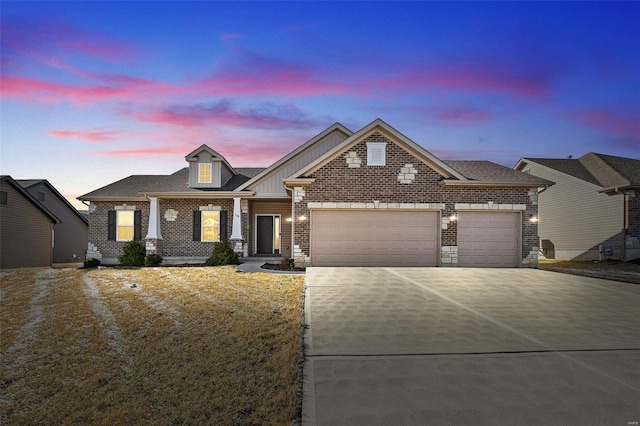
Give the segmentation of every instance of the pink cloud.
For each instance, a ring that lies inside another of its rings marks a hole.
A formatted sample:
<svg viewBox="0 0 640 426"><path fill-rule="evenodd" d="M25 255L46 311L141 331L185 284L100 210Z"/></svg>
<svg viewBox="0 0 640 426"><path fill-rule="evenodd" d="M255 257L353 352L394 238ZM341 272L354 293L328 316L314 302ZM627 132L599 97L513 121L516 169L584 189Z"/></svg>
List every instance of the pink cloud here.
<svg viewBox="0 0 640 426"><path fill-rule="evenodd" d="M85 131L87 130L52 130L48 132L48 134L55 137L68 139L71 138L89 142L103 142L117 139L120 133L119 131L111 130L100 130L100 129Z"/></svg>
<svg viewBox="0 0 640 426"><path fill-rule="evenodd" d="M633 116L628 114L623 114L616 111L609 110L593 109L569 114L569 117L579 122L586 124L591 127L600 130L625 138L636 141L635 144L640 143L640 117L637 113Z"/></svg>
<svg viewBox="0 0 640 426"><path fill-rule="evenodd" d="M424 112L435 117L438 121L456 124L475 124L490 121L494 118L492 112L471 107L425 107Z"/></svg>
<svg viewBox="0 0 640 426"><path fill-rule="evenodd" d="M209 124L223 125L232 127L270 129L303 129L315 127L318 123L307 114L292 104L277 105L270 103L264 103L253 107L239 108L229 100L222 100L216 103L191 105L176 105L168 107L138 112L125 111L125 113L141 121L182 126L203 126Z"/></svg>
<svg viewBox="0 0 640 426"><path fill-rule="evenodd" d="M96 151L95 154L109 157L132 157L143 156L147 157L164 156L170 155L173 156L180 155L184 156L190 152L185 150L185 148L181 146L158 146L156 147L150 147L115 150ZM198 147L195 145L194 149Z"/></svg>
<svg viewBox="0 0 640 426"><path fill-rule="evenodd" d="M115 76L106 76L102 78L108 84L64 84L17 76L3 76L1 82L2 92L0 96L4 98L15 98L25 100L35 100L47 102L53 102L70 101L76 104L85 105L113 99L124 100L139 100L141 96L145 95L154 97L164 93L172 93L181 90L160 82Z"/></svg>
<svg viewBox="0 0 640 426"><path fill-rule="evenodd" d="M552 73L546 70L532 67L515 66L507 63L493 62L486 60L468 60L450 64L441 65L419 66L405 73L382 79L381 86L396 89L412 90L422 88L430 88L478 93L492 93L539 99L546 97L551 89Z"/></svg>

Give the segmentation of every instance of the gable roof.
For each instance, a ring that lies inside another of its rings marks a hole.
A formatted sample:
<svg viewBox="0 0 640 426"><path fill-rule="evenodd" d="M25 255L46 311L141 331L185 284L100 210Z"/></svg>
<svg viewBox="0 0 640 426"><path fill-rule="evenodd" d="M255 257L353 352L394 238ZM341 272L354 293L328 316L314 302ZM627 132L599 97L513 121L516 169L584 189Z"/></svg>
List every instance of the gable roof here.
<svg viewBox="0 0 640 426"><path fill-rule="evenodd" d="M577 159L528 158L523 158L518 162L514 168L518 170L522 169L529 162L533 162L601 187L603 192L621 189L640 188L640 160L595 153L589 153Z"/></svg>
<svg viewBox="0 0 640 426"><path fill-rule="evenodd" d="M347 137L351 136L353 132L341 124L337 122L318 134L296 149L280 159L264 170L249 181L237 188L238 191L242 190L250 186L258 184L258 183L274 173L291 160L300 155L309 148L314 145L319 141L336 131L341 132Z"/></svg>
<svg viewBox="0 0 640 426"><path fill-rule="evenodd" d="M444 160L444 162L464 175L470 182L466 182L466 184L480 183L484 184L528 186L537 187L544 187L553 185L553 182L547 180L542 178L518 171L511 168L487 161Z"/></svg>
<svg viewBox="0 0 640 426"><path fill-rule="evenodd" d="M61 223L61 220L53 213L43 205L36 199L27 191L15 180L11 176L5 175L0 176L0 181L8 184L14 188L20 194L52 220L53 223Z"/></svg>
<svg viewBox="0 0 640 426"><path fill-rule="evenodd" d="M222 161L234 174L236 173L234 169L222 155L205 144L202 145L190 153L185 156L185 160L188 162L195 161L197 160L197 156L200 152L205 151L212 155L212 157L216 158Z"/></svg>
<svg viewBox="0 0 640 426"><path fill-rule="evenodd" d="M263 168L239 168L235 170L236 174L223 186L219 188L189 188L189 169L185 167L170 175L133 175L78 197L79 200L86 201L116 200L127 201L146 201L146 194L182 194L186 196L199 196L206 197L213 194L232 191L257 174L264 170Z"/></svg>
<svg viewBox="0 0 640 426"><path fill-rule="evenodd" d="M44 179L36 180L16 180L23 188L27 190L32 187L38 185L44 185L59 199L77 216L86 224L88 224L88 218L80 213L63 195L59 193L56 189L51 183Z"/></svg>
<svg viewBox="0 0 640 426"><path fill-rule="evenodd" d="M462 180L467 180L464 176L443 162L435 156L382 120L378 118L354 133L335 147L302 168L287 178L287 180L292 180L312 173L354 145L362 141L375 132L380 132L422 161L437 172L446 177L452 177Z"/></svg>

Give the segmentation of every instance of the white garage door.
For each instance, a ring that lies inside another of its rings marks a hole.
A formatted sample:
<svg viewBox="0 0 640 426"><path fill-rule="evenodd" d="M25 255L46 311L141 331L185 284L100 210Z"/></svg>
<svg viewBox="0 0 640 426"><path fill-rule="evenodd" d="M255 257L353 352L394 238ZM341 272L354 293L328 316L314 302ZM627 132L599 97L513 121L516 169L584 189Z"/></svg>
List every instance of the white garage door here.
<svg viewBox="0 0 640 426"><path fill-rule="evenodd" d="M439 212L392 212L370 211L313 211L311 215L311 261L313 266L437 266Z"/></svg>
<svg viewBox="0 0 640 426"><path fill-rule="evenodd" d="M520 263L519 254L520 228L520 213L476 212L459 212L458 217L458 266L475 267L517 267Z"/></svg>

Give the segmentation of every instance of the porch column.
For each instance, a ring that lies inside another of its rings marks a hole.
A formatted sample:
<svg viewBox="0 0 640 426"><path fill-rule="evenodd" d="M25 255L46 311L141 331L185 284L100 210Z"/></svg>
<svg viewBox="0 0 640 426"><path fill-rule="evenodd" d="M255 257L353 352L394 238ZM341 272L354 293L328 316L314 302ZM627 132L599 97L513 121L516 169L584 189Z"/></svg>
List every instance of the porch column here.
<svg viewBox="0 0 640 426"><path fill-rule="evenodd" d="M148 228L148 232L145 239L162 239L160 226L159 215L159 203L157 197L149 197L150 202L149 221Z"/></svg>
<svg viewBox="0 0 640 426"><path fill-rule="evenodd" d="M234 204L232 226L232 234L230 238L232 240L243 240L242 231L242 226L241 203L241 198L234 198Z"/></svg>
<svg viewBox="0 0 640 426"><path fill-rule="evenodd" d="M157 254L162 255L162 240L159 216L159 201L157 197L148 197L150 202L148 231L146 237L146 246L147 254Z"/></svg>

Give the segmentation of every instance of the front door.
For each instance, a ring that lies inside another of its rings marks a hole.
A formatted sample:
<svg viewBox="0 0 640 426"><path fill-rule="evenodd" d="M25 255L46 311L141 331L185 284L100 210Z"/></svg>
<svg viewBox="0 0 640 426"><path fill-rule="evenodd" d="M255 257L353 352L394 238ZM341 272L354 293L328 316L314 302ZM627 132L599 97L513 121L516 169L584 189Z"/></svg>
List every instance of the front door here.
<svg viewBox="0 0 640 426"><path fill-rule="evenodd" d="M256 250L257 254L274 254L274 216L268 215L259 215L257 218L257 237Z"/></svg>

